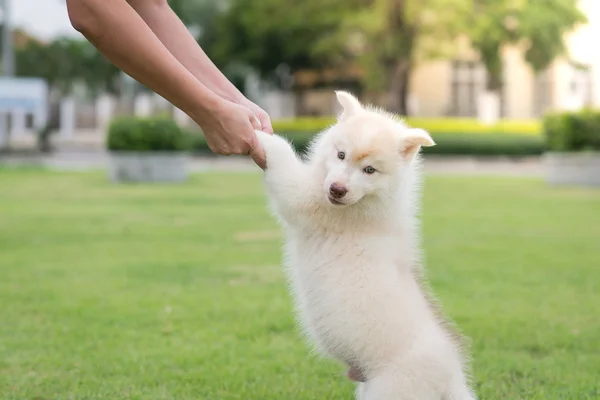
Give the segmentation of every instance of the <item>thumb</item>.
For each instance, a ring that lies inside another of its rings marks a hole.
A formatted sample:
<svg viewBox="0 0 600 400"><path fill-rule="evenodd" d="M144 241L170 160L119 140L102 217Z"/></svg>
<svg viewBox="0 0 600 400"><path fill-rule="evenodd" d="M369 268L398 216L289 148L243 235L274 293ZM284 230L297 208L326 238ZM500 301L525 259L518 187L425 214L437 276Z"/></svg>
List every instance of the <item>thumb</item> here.
<svg viewBox="0 0 600 400"><path fill-rule="evenodd" d="M267 113L262 112L264 113L260 113L258 117L260 121L262 128L261 130L267 133L273 134L273 130L270 118Z"/></svg>
<svg viewBox="0 0 600 400"><path fill-rule="evenodd" d="M261 169L265 170L267 166L266 155L255 133L254 134L251 144L250 152L249 154L253 160Z"/></svg>

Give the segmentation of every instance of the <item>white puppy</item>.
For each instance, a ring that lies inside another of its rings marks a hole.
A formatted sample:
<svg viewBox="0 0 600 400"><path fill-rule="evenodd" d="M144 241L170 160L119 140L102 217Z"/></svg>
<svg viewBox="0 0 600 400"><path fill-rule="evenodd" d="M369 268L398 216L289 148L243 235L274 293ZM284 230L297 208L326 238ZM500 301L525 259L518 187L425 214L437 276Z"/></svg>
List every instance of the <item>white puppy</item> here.
<svg viewBox="0 0 600 400"><path fill-rule="evenodd" d="M285 230L287 261L290 282L301 325L315 347L323 353L344 363L350 370L349 375L361 377L356 397L363 400L467 400L475 398L468 386L465 363L459 341L436 307L421 276L419 265L418 222L416 217L418 158L419 147L435 145L425 130L411 128L387 113L363 107L351 94L335 92L343 110L338 122L316 137L305 160L298 157L288 142L280 136L257 132L267 156L265 183L272 209Z"/></svg>

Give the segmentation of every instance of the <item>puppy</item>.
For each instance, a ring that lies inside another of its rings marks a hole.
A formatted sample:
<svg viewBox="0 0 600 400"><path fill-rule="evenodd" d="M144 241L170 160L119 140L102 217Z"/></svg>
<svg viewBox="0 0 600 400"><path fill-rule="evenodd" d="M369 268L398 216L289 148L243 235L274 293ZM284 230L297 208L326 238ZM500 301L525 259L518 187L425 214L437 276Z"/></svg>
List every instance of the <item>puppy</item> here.
<svg viewBox="0 0 600 400"><path fill-rule="evenodd" d="M419 267L418 222L417 218L419 155L420 146L431 146L435 143L426 131L408 127L404 122L385 112L364 106L348 92L335 92L343 111L334 125L317 135L304 159L296 154L288 141L279 136L256 132L266 153L267 163L264 179L271 210L280 222L285 234L286 265L292 294L301 326L316 350L345 364L349 369L348 376L359 381L355 396L361 400L472 400L476 398L468 386L465 360L460 341L440 313L428 291Z"/></svg>

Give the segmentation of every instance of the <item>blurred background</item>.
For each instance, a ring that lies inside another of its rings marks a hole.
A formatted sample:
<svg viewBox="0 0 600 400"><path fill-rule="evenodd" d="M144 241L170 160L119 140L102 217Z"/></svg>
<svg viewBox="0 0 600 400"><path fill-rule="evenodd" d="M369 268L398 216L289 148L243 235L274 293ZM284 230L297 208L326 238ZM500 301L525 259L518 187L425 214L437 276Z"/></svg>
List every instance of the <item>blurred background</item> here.
<svg viewBox="0 0 600 400"><path fill-rule="evenodd" d="M63 0L0 0L1 19L0 136L0 400L101 399L351 399L354 388L340 365L312 356L296 327L281 261L281 230L267 210L260 170L247 157L214 157L198 127L186 115L111 65L70 24ZM338 109L333 90L346 89L361 99L405 116L410 125L428 130L438 145L425 149L422 219L427 276L446 313L469 339L475 389L481 399L600 399L600 122L600 0L173 0L168 2L213 61L242 92L271 115L275 132L288 137L301 152L314 135L334 122Z"/></svg>
<svg viewBox="0 0 600 400"><path fill-rule="evenodd" d="M593 45L600 33L600 5L594 0L494 1L436 0L420 3L389 1L304 1L300 4L286 0L245 1L175 0L169 2L217 66L252 100L268 111L280 131L307 131L300 121L312 118L312 130L320 129L336 112L333 89L349 89L361 99L421 120L432 132L459 133L498 130L508 134L541 134L539 119L549 112L593 107L600 103L600 54ZM70 26L65 4L58 0L4 0L2 68L4 77L0 93L3 119L0 148L30 148L37 143L49 149L48 141L63 149L81 146L102 148L110 121L120 115L142 116L169 115L182 126L194 127L189 118L115 68ZM489 128L502 120L514 122L503 127Z"/></svg>

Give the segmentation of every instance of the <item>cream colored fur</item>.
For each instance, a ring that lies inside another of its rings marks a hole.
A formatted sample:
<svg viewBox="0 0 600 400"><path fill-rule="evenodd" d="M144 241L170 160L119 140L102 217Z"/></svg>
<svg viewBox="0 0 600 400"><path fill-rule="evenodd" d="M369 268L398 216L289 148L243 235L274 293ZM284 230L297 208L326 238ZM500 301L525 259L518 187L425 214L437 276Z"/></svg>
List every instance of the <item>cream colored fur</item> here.
<svg viewBox="0 0 600 400"><path fill-rule="evenodd" d="M305 159L301 159L286 140L279 136L257 132L266 153L265 185L273 212L278 218L285 232L286 262L292 292L301 326L316 349L362 374L366 382L358 384L356 395L359 400L471 400L475 398L468 386L465 360L459 343L436 307L421 276L417 211L419 184L419 147L435 145L427 132L409 127L402 121L382 111L365 107L347 92L335 92L343 110L337 123L318 135ZM341 197L332 196L332 183L348 191Z"/></svg>

